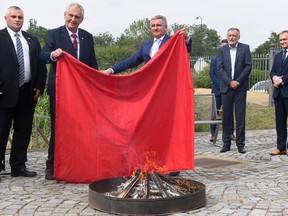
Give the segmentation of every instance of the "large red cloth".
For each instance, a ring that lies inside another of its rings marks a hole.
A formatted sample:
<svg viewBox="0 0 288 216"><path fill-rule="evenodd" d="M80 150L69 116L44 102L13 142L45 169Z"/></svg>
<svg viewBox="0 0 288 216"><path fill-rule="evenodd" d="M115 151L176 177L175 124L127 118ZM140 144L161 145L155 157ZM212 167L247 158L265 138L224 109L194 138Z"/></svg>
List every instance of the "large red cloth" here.
<svg viewBox="0 0 288 216"><path fill-rule="evenodd" d="M102 179L127 176L137 169L149 172L154 170L163 173L180 170L194 170L194 104L192 80L188 56L183 34L176 33L163 46L154 57L138 71L125 75L107 75L90 68L66 53L57 62L56 93L56 134L54 175L56 180L77 183L88 183Z"/></svg>

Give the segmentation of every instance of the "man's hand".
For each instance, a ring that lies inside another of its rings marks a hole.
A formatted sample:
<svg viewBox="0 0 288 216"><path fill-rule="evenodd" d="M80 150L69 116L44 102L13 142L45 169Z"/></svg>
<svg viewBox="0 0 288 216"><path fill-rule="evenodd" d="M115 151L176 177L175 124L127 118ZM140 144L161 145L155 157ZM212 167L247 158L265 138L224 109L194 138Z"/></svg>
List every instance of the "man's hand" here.
<svg viewBox="0 0 288 216"><path fill-rule="evenodd" d="M100 70L100 72L108 75L112 74L112 72L113 72L111 68L109 68L105 70Z"/></svg>
<svg viewBox="0 0 288 216"><path fill-rule="evenodd" d="M63 52L62 49L59 48L57 49L56 50L52 52L52 57L55 61L56 60L61 56Z"/></svg>
<svg viewBox="0 0 288 216"><path fill-rule="evenodd" d="M273 84L275 88L279 88L279 87L282 83L282 76L274 76L273 79Z"/></svg>
<svg viewBox="0 0 288 216"><path fill-rule="evenodd" d="M185 40L188 40L189 38L188 32L186 28L182 28L179 33L180 34L184 34L185 38Z"/></svg>
<svg viewBox="0 0 288 216"><path fill-rule="evenodd" d="M233 81L230 82L230 88L235 89L237 89L240 84L238 81L233 80Z"/></svg>
<svg viewBox="0 0 288 216"><path fill-rule="evenodd" d="M35 93L34 97L34 101L36 101L41 94L41 90L34 88L33 90Z"/></svg>

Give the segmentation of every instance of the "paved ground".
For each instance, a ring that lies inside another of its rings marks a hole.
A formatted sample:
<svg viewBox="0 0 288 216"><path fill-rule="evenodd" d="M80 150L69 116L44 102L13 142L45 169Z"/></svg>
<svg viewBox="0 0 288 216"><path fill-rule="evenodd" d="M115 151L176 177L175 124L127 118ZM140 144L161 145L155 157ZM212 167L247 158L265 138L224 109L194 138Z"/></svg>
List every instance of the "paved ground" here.
<svg viewBox="0 0 288 216"><path fill-rule="evenodd" d="M246 132L246 147L248 151L246 154L239 154L235 145L233 145L230 152L222 153L218 153L222 144L220 140L214 145L209 142L209 133L195 133L195 146L196 166L194 171L182 171L181 176L202 182L206 185L206 194L207 202L205 206L199 209L188 212L173 214L180 216L188 215L203 216L209 215L224 216L229 215L234 216L239 215L260 216L265 215L269 216L288 215L288 157L284 155L271 157L268 153L274 149L275 145L275 130L255 130ZM57 183L54 181L46 181L44 178L44 173L46 154L46 150L29 151L27 167L38 172L37 178L30 178L5 176L1 176L0 189L0 215L42 216L51 215L60 216L65 215L69 216L110 215L96 210L88 206L88 185L82 184L75 184ZM202 158L218 160L224 159L228 161L239 162L238 164L211 168L203 163L198 163L198 158Z"/></svg>

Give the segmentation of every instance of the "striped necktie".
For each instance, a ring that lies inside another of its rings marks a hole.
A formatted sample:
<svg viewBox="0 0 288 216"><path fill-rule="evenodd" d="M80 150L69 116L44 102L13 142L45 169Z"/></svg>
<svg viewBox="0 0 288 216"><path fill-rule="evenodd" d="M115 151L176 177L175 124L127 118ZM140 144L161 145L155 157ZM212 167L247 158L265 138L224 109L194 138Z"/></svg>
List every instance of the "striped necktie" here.
<svg viewBox="0 0 288 216"><path fill-rule="evenodd" d="M18 33L15 34L16 40L17 56L19 64L19 86L21 87L25 82L25 69L24 60L23 49L22 44L20 40L19 35Z"/></svg>

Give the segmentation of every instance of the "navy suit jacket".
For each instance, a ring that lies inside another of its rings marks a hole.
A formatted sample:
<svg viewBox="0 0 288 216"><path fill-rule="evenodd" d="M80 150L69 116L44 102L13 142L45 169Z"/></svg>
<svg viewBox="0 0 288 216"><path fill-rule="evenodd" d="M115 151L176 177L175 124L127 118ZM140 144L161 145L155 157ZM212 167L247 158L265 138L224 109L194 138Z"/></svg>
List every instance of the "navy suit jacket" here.
<svg viewBox="0 0 288 216"><path fill-rule="evenodd" d="M51 63L48 84L48 95L55 98L55 85L56 69L57 61L52 61L50 57L52 51L57 50L55 49L60 48L68 53L72 55L76 58L77 57L75 53L74 48L70 36L67 31L66 26L61 26L61 27L47 31L46 39L45 44L41 53L40 57L41 61L47 63ZM78 29L79 37L80 49L79 60L85 64L93 68L98 69L94 47L93 36L88 32L82 29Z"/></svg>
<svg viewBox="0 0 288 216"><path fill-rule="evenodd" d="M238 43L235 62L235 68L234 79L232 80L238 81L240 84L238 88L234 90L237 91L247 91L249 87L249 76L251 72L252 66L252 61L250 49L248 45L242 43ZM229 88L230 82L232 81L231 74L232 69L231 65L230 48L228 44L219 49L218 60L217 67L221 77L220 84L220 92L222 93L226 93Z"/></svg>
<svg viewBox="0 0 288 216"><path fill-rule="evenodd" d="M288 58L287 56L284 63L282 67L282 59L283 51L282 51L275 55L275 56L272 68L270 72L270 76L273 83L273 77L276 76L283 76L282 79L284 85L280 85L279 89L274 87L273 92L273 97L276 98L281 93L283 97L288 98Z"/></svg>
<svg viewBox="0 0 288 216"><path fill-rule="evenodd" d="M220 75L217 71L217 62L218 56L211 58L210 69L210 77L212 81L212 93L216 94L214 95L219 95L220 93Z"/></svg>
<svg viewBox="0 0 288 216"><path fill-rule="evenodd" d="M136 67L142 63L145 62L145 64L151 59L150 54L150 50L153 44L154 40L149 40L142 43L140 50L139 50L134 54L130 57L121 62L114 66L112 68L115 74L119 73L128 69ZM165 35L159 47L159 49L161 48L163 44L165 44L170 37L169 35ZM190 39L188 44L186 44L188 52L190 52L192 48L192 40Z"/></svg>
<svg viewBox="0 0 288 216"><path fill-rule="evenodd" d="M11 38L8 32L7 28L0 30L0 108L11 108L16 106L18 101L19 89L19 65L16 52L15 47ZM45 86L47 72L45 64L40 62L39 57L41 51L41 47L39 42L37 38L26 32L22 30L22 33L28 44L29 48L30 67L31 73L31 84L29 100L33 103L36 103L33 98L35 92L32 90L35 88L39 89L43 93Z"/></svg>

